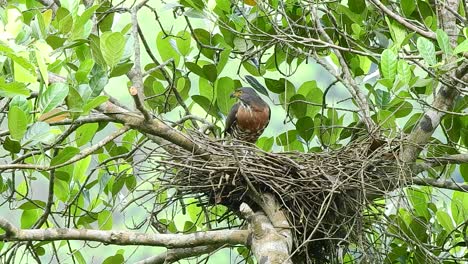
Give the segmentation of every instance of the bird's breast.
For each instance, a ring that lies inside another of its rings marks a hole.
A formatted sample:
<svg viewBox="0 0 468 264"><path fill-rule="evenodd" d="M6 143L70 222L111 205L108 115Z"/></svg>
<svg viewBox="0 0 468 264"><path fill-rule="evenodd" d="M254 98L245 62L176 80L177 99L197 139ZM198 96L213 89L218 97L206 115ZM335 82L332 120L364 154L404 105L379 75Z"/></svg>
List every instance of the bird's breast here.
<svg viewBox="0 0 468 264"><path fill-rule="evenodd" d="M251 132L256 132L265 128L268 124L269 120L269 116L270 116L268 107L261 109L257 109L249 107L245 107L241 106L238 110L236 118L238 126L243 130Z"/></svg>

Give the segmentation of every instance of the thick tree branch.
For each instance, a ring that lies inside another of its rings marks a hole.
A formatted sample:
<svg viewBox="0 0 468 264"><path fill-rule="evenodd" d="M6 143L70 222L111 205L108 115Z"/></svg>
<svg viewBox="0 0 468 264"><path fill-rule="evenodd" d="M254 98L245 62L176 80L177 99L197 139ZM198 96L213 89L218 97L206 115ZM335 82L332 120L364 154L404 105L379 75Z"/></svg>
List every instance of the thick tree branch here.
<svg viewBox="0 0 468 264"><path fill-rule="evenodd" d="M404 162L410 163L416 160L424 145L426 145L435 130L439 125L442 119L445 114L444 111L448 111L452 108L454 100L458 94L456 87L456 83L452 82L450 86L446 85L442 86L436 95L432 104L432 107L425 112L409 136L406 143L403 144L403 148L400 155L400 159ZM440 27L448 33L451 45L456 45L457 35L456 17L447 9L443 9L439 14ZM464 77L460 68L455 71L453 70L448 72L449 79L460 78ZM445 5L454 10L458 10L459 1L455 0L448 0ZM463 63L461 67L466 67ZM443 111L438 111L435 109L440 109ZM376 0L372 2L377 2Z"/></svg>
<svg viewBox="0 0 468 264"><path fill-rule="evenodd" d="M98 109L105 114L111 117L116 121L127 125L141 132L160 137L198 155L203 155L203 157L208 158L208 155L197 145L193 142L185 135L177 130L173 129L172 127L157 119L146 120L139 114L130 112L109 102L100 105Z"/></svg>
<svg viewBox="0 0 468 264"><path fill-rule="evenodd" d="M434 157L426 158L425 157L424 162L415 164L413 167L412 171L414 174L418 174L424 171L426 171L434 167L441 166L448 164L459 164L468 163L468 154L453 154L455 155L451 155L442 157Z"/></svg>
<svg viewBox="0 0 468 264"><path fill-rule="evenodd" d="M266 215L262 212L254 213L250 207L244 203L240 207L241 214L246 218L249 223L253 233L251 244L251 248L253 253L256 258L258 263L267 264L274 264L281 263L285 264L292 263L290 259L291 242L290 237L286 237L281 234L282 228L278 232Z"/></svg>
<svg viewBox="0 0 468 264"><path fill-rule="evenodd" d="M468 192L468 184L459 184L453 181L447 180L442 180L427 178L413 178L412 180L413 184L423 186L428 186L440 188L453 190L463 192Z"/></svg>
<svg viewBox="0 0 468 264"><path fill-rule="evenodd" d="M226 230L199 232L188 234L148 234L124 231L107 231L88 229L54 228L42 229L19 229L4 218L0 216L0 228L7 232L4 234L0 235L0 239L4 241L46 241L69 240L92 241L116 245L131 245L154 246L160 246L168 248L184 248L225 244L233 246L233 245L246 244L250 232L246 230Z"/></svg>

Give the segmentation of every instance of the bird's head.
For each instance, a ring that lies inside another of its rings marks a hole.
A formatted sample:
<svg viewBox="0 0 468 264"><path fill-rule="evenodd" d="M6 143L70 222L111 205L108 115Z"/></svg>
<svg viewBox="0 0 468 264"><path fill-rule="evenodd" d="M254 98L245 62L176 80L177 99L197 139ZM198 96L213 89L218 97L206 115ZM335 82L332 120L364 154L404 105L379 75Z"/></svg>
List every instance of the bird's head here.
<svg viewBox="0 0 468 264"><path fill-rule="evenodd" d="M263 102L263 101L253 88L247 87L242 87L237 89L229 96L232 98L237 98L241 101L245 103L249 103L254 101L258 101Z"/></svg>

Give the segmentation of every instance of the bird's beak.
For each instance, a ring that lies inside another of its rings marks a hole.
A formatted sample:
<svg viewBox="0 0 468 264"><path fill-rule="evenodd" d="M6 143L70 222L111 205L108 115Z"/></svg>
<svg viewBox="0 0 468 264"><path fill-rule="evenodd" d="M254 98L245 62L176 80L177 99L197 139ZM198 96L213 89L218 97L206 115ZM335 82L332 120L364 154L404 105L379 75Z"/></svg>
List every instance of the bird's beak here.
<svg viewBox="0 0 468 264"><path fill-rule="evenodd" d="M238 98L240 94L240 92L238 91L236 91L230 94L230 98Z"/></svg>

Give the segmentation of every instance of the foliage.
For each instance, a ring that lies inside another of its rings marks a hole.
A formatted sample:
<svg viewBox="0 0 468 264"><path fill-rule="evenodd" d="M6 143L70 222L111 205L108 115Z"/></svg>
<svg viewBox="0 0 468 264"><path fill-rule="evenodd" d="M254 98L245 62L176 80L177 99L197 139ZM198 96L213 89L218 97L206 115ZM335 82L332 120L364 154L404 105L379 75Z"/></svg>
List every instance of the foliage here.
<svg viewBox="0 0 468 264"><path fill-rule="evenodd" d="M154 173L158 160L147 159L165 145L148 135L148 129L127 123L104 109L109 102L128 110L135 86L151 116L185 133L191 129L202 131L213 138L222 136L224 118L235 101L228 95L237 88L250 85L269 100L273 113L270 128L256 145L264 151L313 153L335 151L368 135L372 123L387 142L403 139L415 131L430 109L444 116L418 157L417 164L430 164L419 174L420 178L455 181L461 184L468 182L468 166L467 162L439 162L439 158L451 155L467 155L468 142L467 83L452 75L466 60L468 45L465 7L456 8L456 37L448 33L437 11L441 4L423 0L381 1L350 0L325 2L285 0L250 1L206 0L152 1L138 7L139 31L135 30L129 15L139 3L110 1L60 1L60 6L44 1L21 0L6 3L0 11L0 78L2 163L0 167L1 215L17 214L12 220L22 228L66 227L111 230L126 226L146 232L186 233L238 226L242 222L220 205L208 205L202 208L199 200L164 187L165 172ZM447 190L430 186L411 185L411 179L405 178L406 187L393 190L386 196L378 198L368 213L382 212L366 230L366 239L374 243L371 250L352 242L341 258L349 264L378 259L386 263L410 263L462 261L468 259L468 197L465 189ZM30 243L0 242L0 260L27 261L15 257L16 252L22 252L30 258L41 259L64 252L70 255L75 263L87 263L89 258L79 251L83 245L42 241ZM455 87L456 93L449 109L439 109L432 105L444 87ZM122 263L132 257L131 251L121 249L107 253L103 263ZM246 247L236 249L239 257L252 261ZM138 87L134 72L139 66L142 86ZM409 21L416 29L407 26L400 20ZM123 88L129 88L131 96Z"/></svg>

